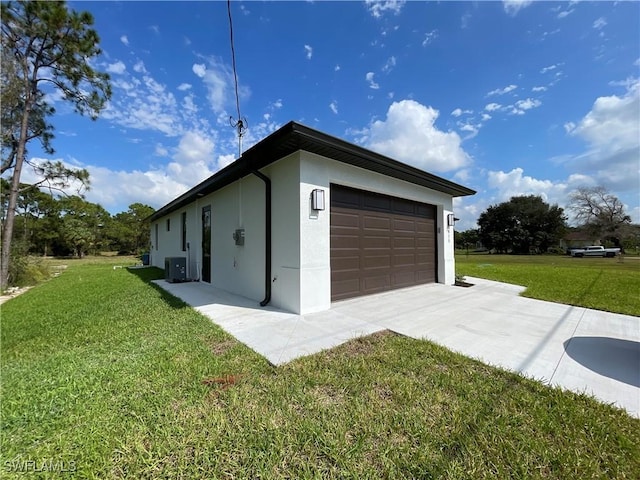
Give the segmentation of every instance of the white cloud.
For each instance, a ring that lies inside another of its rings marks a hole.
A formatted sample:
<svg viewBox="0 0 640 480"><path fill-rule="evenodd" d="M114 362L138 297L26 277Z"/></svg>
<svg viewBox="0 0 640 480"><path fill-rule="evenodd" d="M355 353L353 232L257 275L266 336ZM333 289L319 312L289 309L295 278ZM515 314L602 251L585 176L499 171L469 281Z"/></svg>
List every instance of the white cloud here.
<svg viewBox="0 0 640 480"><path fill-rule="evenodd" d="M626 94L621 97L615 95L597 98L591 110L571 132L581 137L593 146L601 146L613 143L622 148L637 147L640 142L639 127L640 120L638 116L640 109L640 82L637 78L634 83L628 86Z"/></svg>
<svg viewBox="0 0 640 480"><path fill-rule="evenodd" d="M485 106L485 110L490 111L496 111L501 109L502 107L500 104L496 103L490 103Z"/></svg>
<svg viewBox="0 0 640 480"><path fill-rule="evenodd" d="M338 102L334 100L329 105L329 107L334 114L338 114Z"/></svg>
<svg viewBox="0 0 640 480"><path fill-rule="evenodd" d="M304 48L306 56L307 59L311 59L313 54L313 49L312 47L308 45L304 45Z"/></svg>
<svg viewBox="0 0 640 480"><path fill-rule="evenodd" d="M569 10L560 11L557 16L558 19L561 19L566 17L575 11L575 9L567 9Z"/></svg>
<svg viewBox="0 0 640 480"><path fill-rule="evenodd" d="M269 104L269 108L270 110L274 110L282 108L283 104L282 100L281 99L277 99L276 101Z"/></svg>
<svg viewBox="0 0 640 480"><path fill-rule="evenodd" d="M126 71L126 67L124 63L120 61L117 61L117 62L110 64L107 65L106 70L108 73L115 74L122 74Z"/></svg>
<svg viewBox="0 0 640 480"><path fill-rule="evenodd" d="M542 103L540 100L529 98L517 101L513 107L512 105L510 113L513 114L522 115L528 110L539 107Z"/></svg>
<svg viewBox="0 0 640 480"><path fill-rule="evenodd" d="M156 156L165 157L169 156L169 152L167 148L161 144L156 144L154 153Z"/></svg>
<svg viewBox="0 0 640 480"><path fill-rule="evenodd" d="M434 41L438 36L438 31L436 30L432 30L432 31L425 33L425 37L422 43L423 48L424 47L428 45Z"/></svg>
<svg viewBox="0 0 640 480"><path fill-rule="evenodd" d="M469 134L462 140L466 140L475 137L479 132L479 130L482 126L482 124L475 124L470 121L468 122L458 122L457 125L462 132L466 132Z"/></svg>
<svg viewBox="0 0 640 480"><path fill-rule="evenodd" d="M606 21L605 17L601 17L594 21L593 25L592 25L594 29L599 30L603 28L607 25L607 21Z"/></svg>
<svg viewBox="0 0 640 480"><path fill-rule="evenodd" d="M369 83L369 87L372 89L380 89L379 84L374 81L374 72L368 72L365 77L366 81Z"/></svg>
<svg viewBox="0 0 640 480"><path fill-rule="evenodd" d="M229 66L216 57L209 57L206 64L194 64L192 69L195 74L202 79L207 91L207 95L212 111L222 116L226 116L225 107L232 106L235 100L233 72ZM239 95L241 99L249 98L251 92L249 88L239 84Z"/></svg>
<svg viewBox="0 0 640 480"><path fill-rule="evenodd" d="M140 130L158 131L170 136L180 135L184 128L181 123L182 115L178 108L178 104L173 94L162 84L146 74L140 78L133 76L127 76L117 81L111 81L114 88L114 94L101 116L105 119L110 120L119 125L129 128Z"/></svg>
<svg viewBox="0 0 640 480"><path fill-rule="evenodd" d="M186 91L192 88L192 85L188 83L182 83L176 88L180 91Z"/></svg>
<svg viewBox="0 0 640 480"><path fill-rule="evenodd" d="M129 41L127 36L126 35L122 35L120 38L120 40L124 45L129 46Z"/></svg>
<svg viewBox="0 0 640 480"><path fill-rule="evenodd" d="M468 28L469 22L472 16L470 12L466 12L461 18L461 28L464 29Z"/></svg>
<svg viewBox="0 0 640 480"><path fill-rule="evenodd" d="M634 62L634 66L640 66L640 57Z"/></svg>
<svg viewBox="0 0 640 480"><path fill-rule="evenodd" d="M340 71L341 69L340 65L338 64L336 64L335 68L334 66L334 71Z"/></svg>
<svg viewBox="0 0 640 480"><path fill-rule="evenodd" d="M539 92L546 91L547 89L547 87L543 86L536 86L532 88L533 93L534 92Z"/></svg>
<svg viewBox="0 0 640 480"><path fill-rule="evenodd" d="M566 133L570 133L575 129L576 125L575 123L571 122L567 122L564 124L564 128Z"/></svg>
<svg viewBox="0 0 640 480"><path fill-rule="evenodd" d="M228 154L226 155L220 155L218 158L217 163L218 169L221 169L227 166L232 163L236 160L236 158L234 154Z"/></svg>
<svg viewBox="0 0 640 480"><path fill-rule="evenodd" d="M511 84L501 89L496 89L492 91L488 92L487 96L502 95L506 94L510 92L511 92L517 88L517 85L515 85Z"/></svg>
<svg viewBox="0 0 640 480"><path fill-rule="evenodd" d="M532 2L532 0L503 0L503 6L506 13L510 15L515 16L520 10L529 6Z"/></svg>
<svg viewBox="0 0 640 480"><path fill-rule="evenodd" d="M138 73L148 73L146 69L142 60L140 60L134 65L133 70Z"/></svg>
<svg viewBox="0 0 640 480"><path fill-rule="evenodd" d="M403 0L365 0L366 7L374 18L381 18L384 13L390 13L398 15L406 2Z"/></svg>
<svg viewBox="0 0 640 480"><path fill-rule="evenodd" d="M565 128L570 135L583 139L588 145L588 150L564 161L568 167L584 172L590 172L601 183L613 190L637 192L640 175L638 159L640 158L640 118L637 114L640 110L640 80L636 79L627 89L626 93L621 96L614 95L597 98L591 109L576 125L569 122Z"/></svg>
<svg viewBox="0 0 640 480"><path fill-rule="evenodd" d="M389 73L396 65L396 60L395 56L391 56L382 68L383 73Z"/></svg>
<svg viewBox="0 0 640 480"><path fill-rule="evenodd" d="M182 110L187 116L191 117L195 117L199 110L197 106L194 101L193 95L188 95L183 98L182 105Z"/></svg>
<svg viewBox="0 0 640 480"><path fill-rule="evenodd" d="M413 100L403 100L391 104L387 112L386 119L373 121L368 128L361 130L360 142L369 148L427 171L449 171L459 169L469 164L471 159L461 146L461 139L457 133L440 131L434 124L440 113L431 107L425 106Z"/></svg>
<svg viewBox="0 0 640 480"><path fill-rule="evenodd" d="M206 66L203 64L195 64L192 66L192 70L199 78L204 78L204 77L206 73Z"/></svg>
<svg viewBox="0 0 640 480"><path fill-rule="evenodd" d="M508 172L500 171L489 171L487 175L487 184L489 188L495 190L494 194L493 201L498 202L508 201L512 196L533 195L540 195L547 202L560 204L564 202L568 192L569 184L565 182L556 182L549 180L541 180L525 175L523 168L517 167Z"/></svg>
<svg viewBox="0 0 640 480"><path fill-rule="evenodd" d="M542 74L546 73L555 69L559 66L555 64L551 65L550 65L541 69L540 72Z"/></svg>
<svg viewBox="0 0 640 480"><path fill-rule="evenodd" d="M455 117L459 117L464 114L473 114L473 111L471 110L463 110L460 108L455 108L451 113L451 115Z"/></svg>

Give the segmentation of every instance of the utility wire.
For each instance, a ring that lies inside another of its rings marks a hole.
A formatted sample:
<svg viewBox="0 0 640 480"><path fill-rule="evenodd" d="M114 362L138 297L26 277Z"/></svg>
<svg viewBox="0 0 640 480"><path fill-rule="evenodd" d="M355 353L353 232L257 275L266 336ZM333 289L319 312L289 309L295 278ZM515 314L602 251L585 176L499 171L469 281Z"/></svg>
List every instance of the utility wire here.
<svg viewBox="0 0 640 480"><path fill-rule="evenodd" d="M234 78L235 95L237 114L237 120L230 116L230 123L232 127L237 129L239 145L239 158L242 154L242 137L246 131L247 127L247 120L241 116L239 98L239 93L237 73L234 42L232 17L231 12L231 0L227 0L227 5L230 34L230 42L232 58L232 66Z"/></svg>

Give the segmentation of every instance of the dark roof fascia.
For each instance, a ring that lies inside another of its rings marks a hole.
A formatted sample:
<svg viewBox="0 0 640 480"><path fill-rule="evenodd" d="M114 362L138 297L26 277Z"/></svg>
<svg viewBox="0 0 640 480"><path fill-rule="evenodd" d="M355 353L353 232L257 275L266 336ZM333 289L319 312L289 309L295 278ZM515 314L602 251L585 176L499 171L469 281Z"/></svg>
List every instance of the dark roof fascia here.
<svg viewBox="0 0 640 480"><path fill-rule="evenodd" d="M201 197L220 189L294 152L302 150L330 158L335 160L439 191L456 197L476 194L473 190L390 158L292 121L271 134L244 152L242 157L164 206L149 217L153 221L181 208Z"/></svg>

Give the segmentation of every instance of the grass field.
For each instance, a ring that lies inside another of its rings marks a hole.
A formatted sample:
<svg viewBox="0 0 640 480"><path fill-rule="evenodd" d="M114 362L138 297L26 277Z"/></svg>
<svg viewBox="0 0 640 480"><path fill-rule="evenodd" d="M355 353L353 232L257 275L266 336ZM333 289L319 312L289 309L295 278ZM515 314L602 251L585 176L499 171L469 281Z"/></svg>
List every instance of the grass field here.
<svg viewBox="0 0 640 480"><path fill-rule="evenodd" d="M528 297L625 314L640 316L640 257L628 257L622 261L617 258L577 258L555 255L520 255L456 254L456 270L457 274L477 277L526 286L527 288L523 295Z"/></svg>
<svg viewBox="0 0 640 480"><path fill-rule="evenodd" d="M466 358L430 343L384 333L352 341L340 347L276 368L178 300L148 282L162 275L160 269L114 270L108 260L71 262L63 274L2 305L1 354L2 381L0 470L3 478L22 478L25 471L65 471L76 478L446 478L637 478L640 467L640 420L585 396L561 391Z"/></svg>

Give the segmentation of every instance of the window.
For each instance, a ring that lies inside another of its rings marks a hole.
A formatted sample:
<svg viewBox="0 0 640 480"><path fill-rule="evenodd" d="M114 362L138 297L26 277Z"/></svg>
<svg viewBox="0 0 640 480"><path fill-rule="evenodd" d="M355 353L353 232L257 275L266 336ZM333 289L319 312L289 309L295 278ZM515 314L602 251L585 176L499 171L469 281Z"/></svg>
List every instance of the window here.
<svg viewBox="0 0 640 480"><path fill-rule="evenodd" d="M168 233L170 230L170 219L169 217L166 221L166 229Z"/></svg>
<svg viewBox="0 0 640 480"><path fill-rule="evenodd" d="M158 240L159 234L158 236L159 226L157 222L155 225L155 250L158 250Z"/></svg>
<svg viewBox="0 0 640 480"><path fill-rule="evenodd" d="M182 212L181 217L181 241L182 251L186 251L187 247L187 214L186 212Z"/></svg>

